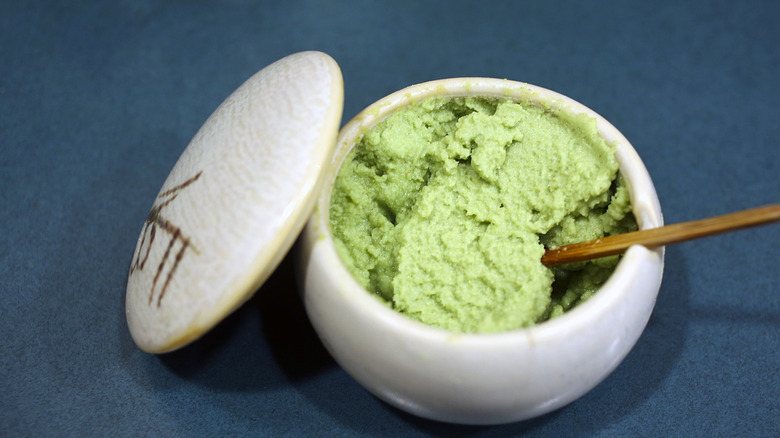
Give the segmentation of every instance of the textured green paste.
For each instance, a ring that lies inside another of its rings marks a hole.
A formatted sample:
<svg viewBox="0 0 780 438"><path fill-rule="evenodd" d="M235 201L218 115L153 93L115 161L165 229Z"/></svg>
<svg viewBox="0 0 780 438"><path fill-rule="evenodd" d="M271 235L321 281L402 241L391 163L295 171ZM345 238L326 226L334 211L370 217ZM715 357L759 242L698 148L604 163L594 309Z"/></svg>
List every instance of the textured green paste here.
<svg viewBox="0 0 780 438"><path fill-rule="evenodd" d="M399 312L424 323L459 332L497 332L529 326L563 313L592 295L613 271L617 256L550 269L539 262L545 248L620 233L636 228L628 193L622 181L612 147L598 135L595 120L530 104L490 98L431 98L399 110L369 131L341 165L330 204L330 219L339 255L359 283Z"/></svg>

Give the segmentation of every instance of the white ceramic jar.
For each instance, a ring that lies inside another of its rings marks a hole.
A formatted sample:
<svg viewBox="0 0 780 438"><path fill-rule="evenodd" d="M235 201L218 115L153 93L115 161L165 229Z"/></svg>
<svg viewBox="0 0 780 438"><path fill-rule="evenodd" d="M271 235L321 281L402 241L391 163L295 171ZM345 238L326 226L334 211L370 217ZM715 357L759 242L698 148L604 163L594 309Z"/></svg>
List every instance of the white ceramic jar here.
<svg viewBox="0 0 780 438"><path fill-rule="evenodd" d="M661 282L664 249L649 250L638 245L629 249L606 284L590 299L562 316L529 328L494 334L460 334L425 325L401 315L381 303L354 280L337 255L328 221L330 196L339 165L365 132L394 111L411 103L431 96L490 96L541 102L553 108L587 114L596 119L601 134L608 142L614 142L621 172L629 188L633 210L641 230L663 225L661 210L653 184L639 156L622 134L598 114L569 98L539 87L512 81L481 78L457 78L430 82L408 87L380 100L360 113L340 131L335 151L314 211L300 239L299 283L305 307L314 328L335 360L364 387L381 399L403 410L422 417L450 422L474 424L497 424L517 421L541 415L570 403L594 387L619 365L640 336L651 314Z"/></svg>

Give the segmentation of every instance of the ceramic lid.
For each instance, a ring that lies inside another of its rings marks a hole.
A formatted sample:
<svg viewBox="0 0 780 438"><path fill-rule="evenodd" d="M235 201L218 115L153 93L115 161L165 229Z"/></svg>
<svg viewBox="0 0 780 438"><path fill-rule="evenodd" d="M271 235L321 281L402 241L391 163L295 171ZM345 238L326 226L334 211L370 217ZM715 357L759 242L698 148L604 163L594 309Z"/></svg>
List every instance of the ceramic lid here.
<svg viewBox="0 0 780 438"><path fill-rule="evenodd" d="M226 99L201 127L176 164L161 189L142 228L131 264L126 293L126 316L133 339L142 350L153 353L163 353L183 346L198 338L251 297L274 270L289 250L309 216L333 151L343 108L343 81L338 65L330 56L319 52L302 52L285 57L255 74Z"/></svg>

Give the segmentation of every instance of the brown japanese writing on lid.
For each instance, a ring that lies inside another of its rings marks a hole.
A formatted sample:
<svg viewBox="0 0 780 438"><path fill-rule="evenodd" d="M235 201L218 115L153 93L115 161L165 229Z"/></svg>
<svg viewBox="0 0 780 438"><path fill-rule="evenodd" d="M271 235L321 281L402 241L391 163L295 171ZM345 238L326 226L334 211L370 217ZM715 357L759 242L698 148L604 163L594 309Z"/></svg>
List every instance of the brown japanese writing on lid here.
<svg viewBox="0 0 780 438"><path fill-rule="evenodd" d="M322 170L329 165L341 117L343 98L342 76L337 65L328 55L317 52L302 52L273 63L250 78L222 103L192 139L161 188L142 227L129 270L126 300L127 321L133 339L143 351L158 353L174 350L198 338L246 301L268 277L288 251L309 215L322 180Z"/></svg>

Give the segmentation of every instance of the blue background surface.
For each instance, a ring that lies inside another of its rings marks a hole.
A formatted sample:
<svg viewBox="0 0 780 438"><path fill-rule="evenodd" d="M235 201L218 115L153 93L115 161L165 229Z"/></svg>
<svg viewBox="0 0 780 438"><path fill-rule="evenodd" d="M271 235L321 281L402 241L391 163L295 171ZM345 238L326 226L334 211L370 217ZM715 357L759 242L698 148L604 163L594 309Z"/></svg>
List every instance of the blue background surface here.
<svg viewBox="0 0 780 438"><path fill-rule="evenodd" d="M129 337L124 316L125 282L135 243L149 209L165 177L198 128L223 99L257 70L293 52L312 49L327 52L340 63L346 84L344 122L372 102L407 85L445 77L488 76L528 82L561 92L591 107L613 123L636 146L655 182L668 224L780 201L780 2L616 2L313 1L255 2L236 0L200 2L112 1L4 1L0 7L0 298L0 434L25 436L194 436L218 434L304 436L777 436L780 431L780 311L779 224L669 247L663 286L647 329L625 361L599 386L567 407L534 420L496 427L463 427L422 420L396 410L372 397L335 364L317 339L300 305L289 257L253 299L194 345L161 357L140 352Z"/></svg>

